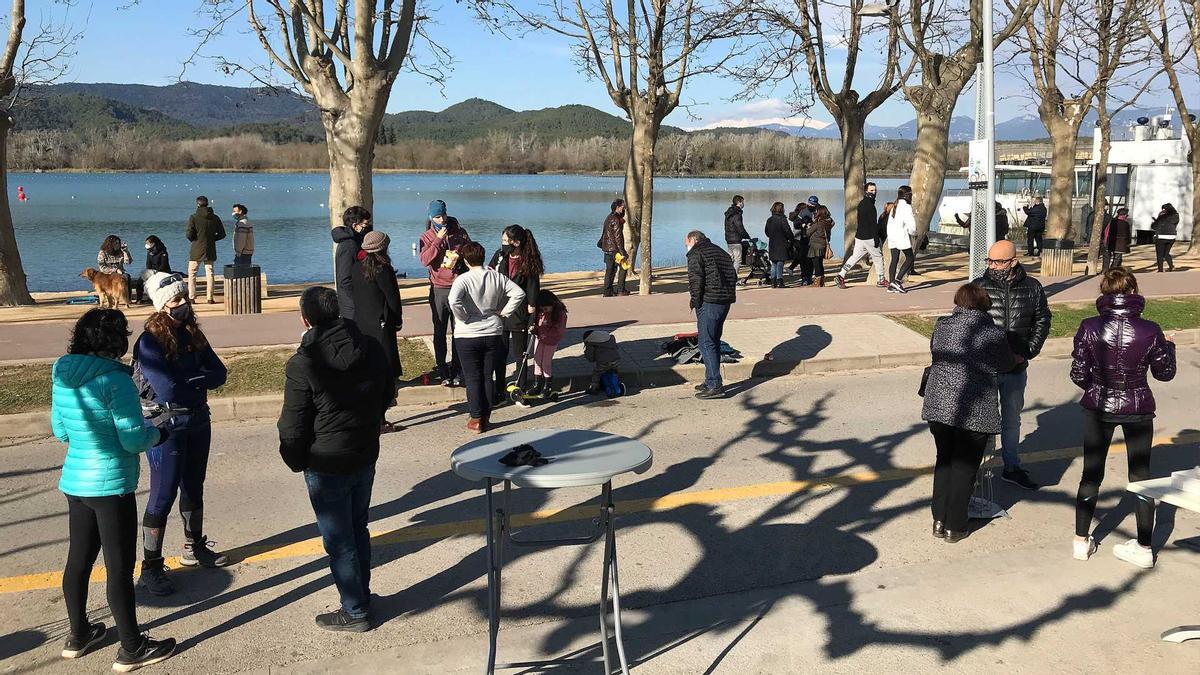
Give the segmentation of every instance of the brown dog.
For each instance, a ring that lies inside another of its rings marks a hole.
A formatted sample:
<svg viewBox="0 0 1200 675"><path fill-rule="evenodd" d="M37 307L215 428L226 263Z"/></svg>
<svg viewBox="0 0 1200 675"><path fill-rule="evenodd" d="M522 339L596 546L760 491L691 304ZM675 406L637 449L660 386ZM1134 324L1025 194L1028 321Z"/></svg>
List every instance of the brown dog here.
<svg viewBox="0 0 1200 675"><path fill-rule="evenodd" d="M88 267L81 272L80 277L86 279L92 283L99 300L100 307L117 308L123 303L129 308L129 288L128 281L124 275L119 273L111 274L102 273L92 267Z"/></svg>

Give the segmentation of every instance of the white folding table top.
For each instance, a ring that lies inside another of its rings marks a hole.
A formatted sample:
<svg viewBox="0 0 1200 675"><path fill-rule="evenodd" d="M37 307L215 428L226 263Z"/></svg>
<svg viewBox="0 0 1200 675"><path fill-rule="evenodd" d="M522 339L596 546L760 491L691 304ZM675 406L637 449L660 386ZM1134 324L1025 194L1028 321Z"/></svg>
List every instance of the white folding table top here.
<svg viewBox="0 0 1200 675"><path fill-rule="evenodd" d="M614 476L628 472L643 473L651 467L653 459L652 451L641 442L614 434L585 430L538 429L490 435L460 447L451 454L451 469L465 479L474 481L493 480L507 480L518 486L548 489L600 485L610 481ZM529 444L550 462L541 466L506 466L498 460L521 444Z"/></svg>

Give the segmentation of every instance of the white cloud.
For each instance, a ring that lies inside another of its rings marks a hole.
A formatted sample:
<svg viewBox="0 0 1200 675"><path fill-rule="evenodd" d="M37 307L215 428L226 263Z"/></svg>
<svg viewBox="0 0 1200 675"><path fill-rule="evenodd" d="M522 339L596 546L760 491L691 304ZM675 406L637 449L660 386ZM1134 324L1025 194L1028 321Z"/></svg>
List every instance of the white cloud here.
<svg viewBox="0 0 1200 675"><path fill-rule="evenodd" d="M688 129L693 131L725 127L740 128L776 125L814 129L823 129L831 124L802 115L793 115L793 110L784 100L776 98L769 98L748 103L723 113L722 118L706 120L703 124Z"/></svg>

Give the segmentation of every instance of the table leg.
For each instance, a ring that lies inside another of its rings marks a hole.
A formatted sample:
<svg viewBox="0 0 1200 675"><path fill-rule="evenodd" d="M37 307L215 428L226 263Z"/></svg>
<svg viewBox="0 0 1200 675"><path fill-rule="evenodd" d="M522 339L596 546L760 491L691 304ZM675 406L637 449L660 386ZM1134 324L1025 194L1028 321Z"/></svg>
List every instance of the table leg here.
<svg viewBox="0 0 1200 675"><path fill-rule="evenodd" d="M500 571L503 565L502 550L502 538L497 542L495 530L497 516L493 502L493 480L487 479L485 486L487 515L486 522L486 549L488 561L488 613L489 647L486 674L491 675L495 672L500 604Z"/></svg>
<svg viewBox="0 0 1200 675"><path fill-rule="evenodd" d="M601 524L605 529L605 541L602 566L602 583L600 605L600 621L602 641L601 643L605 675L611 675L612 671L609 649L608 613L609 593L611 548L613 541L608 535L611 530L611 512L608 504L609 500L608 495L612 483L607 483L602 487L601 504Z"/></svg>
<svg viewBox="0 0 1200 675"><path fill-rule="evenodd" d="M607 605L609 598L608 588L610 580L612 585L612 598L613 622L618 658L623 675L628 675L629 670L624 647L620 603L619 581L615 538L614 507L611 496L611 481L603 486L602 495L602 517L605 528L604 572L602 580L602 590L601 613L603 648L606 672L611 674L608 646Z"/></svg>
<svg viewBox="0 0 1200 675"><path fill-rule="evenodd" d="M1180 643L1193 639L1200 639L1200 625L1188 625L1172 628L1162 633L1161 638L1164 641Z"/></svg>

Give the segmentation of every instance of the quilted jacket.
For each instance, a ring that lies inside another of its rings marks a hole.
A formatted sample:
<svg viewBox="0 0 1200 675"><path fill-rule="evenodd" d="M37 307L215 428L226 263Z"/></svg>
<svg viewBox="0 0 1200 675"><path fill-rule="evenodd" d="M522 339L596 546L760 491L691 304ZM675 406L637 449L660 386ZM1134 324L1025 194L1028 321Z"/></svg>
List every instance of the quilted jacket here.
<svg viewBox="0 0 1200 675"><path fill-rule="evenodd" d="M1175 345L1166 340L1158 324L1140 317L1146 303L1142 295L1126 295L1103 295L1095 301L1100 315L1083 321L1075 335L1071 376L1072 381L1085 391L1081 403L1085 409L1117 415L1147 415L1155 412L1156 404L1147 379L1147 370L1159 381L1170 381L1176 374Z"/></svg>

